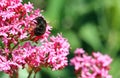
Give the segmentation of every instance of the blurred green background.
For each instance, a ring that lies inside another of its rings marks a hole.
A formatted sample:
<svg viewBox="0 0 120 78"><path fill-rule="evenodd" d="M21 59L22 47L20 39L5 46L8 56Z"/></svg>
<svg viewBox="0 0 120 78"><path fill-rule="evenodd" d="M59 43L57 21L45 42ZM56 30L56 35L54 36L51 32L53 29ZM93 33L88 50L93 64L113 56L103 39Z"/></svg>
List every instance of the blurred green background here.
<svg viewBox="0 0 120 78"><path fill-rule="evenodd" d="M70 55L68 57L69 59L73 57L73 52L77 47L81 47L87 51L89 53L93 52L94 51L99 51L105 54L109 54L113 59L113 61L111 65L111 69L110 73L113 77L114 78L120 78L120 67L119 69L120 63L120 0L22 0L26 3L29 1L33 3L35 7L35 9L38 8L45 11L42 13L45 18L53 28L52 33L52 34L56 35L58 33L62 33L64 37L68 38L69 41L71 45ZM67 66L66 68L60 71L52 71L49 69L44 68L39 72L39 76L41 76L37 78L76 78L74 74L74 68L71 66Z"/></svg>

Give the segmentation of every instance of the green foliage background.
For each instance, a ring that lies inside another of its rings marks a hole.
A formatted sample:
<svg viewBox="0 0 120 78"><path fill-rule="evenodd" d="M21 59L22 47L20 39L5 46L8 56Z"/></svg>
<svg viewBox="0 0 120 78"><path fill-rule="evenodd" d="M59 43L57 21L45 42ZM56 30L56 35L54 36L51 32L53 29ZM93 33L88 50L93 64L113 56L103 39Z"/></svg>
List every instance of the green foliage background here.
<svg viewBox="0 0 120 78"><path fill-rule="evenodd" d="M70 54L68 57L69 59L73 57L73 51L78 47L84 48L88 53L90 53L94 51L99 51L105 54L109 54L113 59L113 61L111 65L111 69L110 74L112 74L113 78L120 78L120 67L119 69L120 63L120 20L120 0L22 0L26 3L29 1L33 3L36 9L37 8L42 8L40 9L45 11L42 13L51 26L53 27L52 34L56 35L56 33L62 33L64 37L68 38L69 41L71 45L71 49ZM66 68L60 71L52 71L48 68L44 68L39 72L39 76L41 76L37 78L76 78L74 72L74 68L71 66L67 66Z"/></svg>

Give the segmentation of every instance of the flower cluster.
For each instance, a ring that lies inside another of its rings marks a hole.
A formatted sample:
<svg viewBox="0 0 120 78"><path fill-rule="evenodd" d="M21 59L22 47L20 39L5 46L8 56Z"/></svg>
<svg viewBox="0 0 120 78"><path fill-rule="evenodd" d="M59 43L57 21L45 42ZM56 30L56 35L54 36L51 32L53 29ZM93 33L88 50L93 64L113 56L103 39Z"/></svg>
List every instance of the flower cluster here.
<svg viewBox="0 0 120 78"><path fill-rule="evenodd" d="M99 52L94 52L93 51L92 56L87 55L83 49L81 48L77 48L75 51L75 57L70 60L72 66L73 65L75 68L75 72L77 76L77 78L112 78L112 76L108 73L110 68L109 66L112 61L112 59L107 55L103 55Z"/></svg>
<svg viewBox="0 0 120 78"><path fill-rule="evenodd" d="M68 61L67 62L67 57L66 57L69 53L69 48L70 46L66 39L64 38L59 34L57 35L59 36L54 37L54 36L49 38L51 39L50 41L42 42L42 45L40 46L32 46L30 42L26 42L23 46L19 46L19 48L12 51L14 52L12 54L13 58L13 62L14 60L17 64L22 65L26 64L26 63L31 67L39 67L44 66L50 67L54 70L57 70L65 67L66 66Z"/></svg>
<svg viewBox="0 0 120 78"><path fill-rule="evenodd" d="M60 69L65 67L63 66L66 66L68 61L67 62L67 57L66 57L69 53L69 49L70 45L69 45L68 41L59 34L58 35L57 37L51 36L53 37L51 37L49 42L42 44L46 47L43 49L47 51L47 56L46 63L50 65L53 69L54 70Z"/></svg>
<svg viewBox="0 0 120 78"><path fill-rule="evenodd" d="M10 48L10 44L13 43L15 46L17 43L17 42L26 40L27 39L30 37L31 37L30 35L32 35L32 38L30 39L33 40L33 37L32 32L33 34L33 30L36 26L34 21L35 21L34 19L39 16L43 16L40 14L40 10L39 9L35 10L33 10L34 8L31 3L26 4L22 4L21 0L1 0L0 3L0 38L1 38L3 42L5 47ZM49 33L50 35L49 29L50 31L50 26L47 25L46 29L46 33L44 35L43 34L41 38L48 37ZM34 39L36 38L35 36Z"/></svg>
<svg viewBox="0 0 120 78"><path fill-rule="evenodd" d="M53 36L51 37L49 36L51 28L47 23L44 18L40 13L40 11L39 9L35 10L34 9L33 5L29 2L28 4L22 4L22 0L1 0L0 3L0 40L2 41L0 47L0 71L5 71L3 72L7 73L12 77L16 72L17 74L19 67L24 68L27 66L31 68L33 72L42 67L44 67L42 66L53 68L51 69L56 70L64 68L67 64L67 56L69 53L69 48L70 46L67 40L68 39L63 38L61 34L58 34L58 36ZM42 30L42 34L40 36L39 34ZM35 45L37 44L41 45L39 46ZM34 34L37 33L37 35ZM36 19L37 17L37 21ZM32 44L33 43L35 44Z"/></svg>

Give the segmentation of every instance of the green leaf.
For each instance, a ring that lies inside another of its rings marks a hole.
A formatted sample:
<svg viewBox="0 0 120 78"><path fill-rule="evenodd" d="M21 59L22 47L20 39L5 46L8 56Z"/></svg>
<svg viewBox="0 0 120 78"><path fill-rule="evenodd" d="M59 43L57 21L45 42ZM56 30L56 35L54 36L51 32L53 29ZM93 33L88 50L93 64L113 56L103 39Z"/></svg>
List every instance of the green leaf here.
<svg viewBox="0 0 120 78"><path fill-rule="evenodd" d="M71 49L72 51L76 49L76 48L81 46L81 40L77 37L76 33L72 32L74 31L68 30L67 31L63 31L63 35L67 38L71 46Z"/></svg>
<svg viewBox="0 0 120 78"><path fill-rule="evenodd" d="M80 38L81 38L87 43L91 46L93 46L91 47L95 50L99 50L102 46L101 41L99 36L99 32L94 24L90 23L88 23L86 24L79 29L79 34Z"/></svg>
<svg viewBox="0 0 120 78"><path fill-rule="evenodd" d="M47 5L47 9L44 13L45 17L49 20L51 21L49 22L53 27L58 28L60 21L60 17L62 16L60 16L64 2L66 1L64 0L49 0L49 4Z"/></svg>

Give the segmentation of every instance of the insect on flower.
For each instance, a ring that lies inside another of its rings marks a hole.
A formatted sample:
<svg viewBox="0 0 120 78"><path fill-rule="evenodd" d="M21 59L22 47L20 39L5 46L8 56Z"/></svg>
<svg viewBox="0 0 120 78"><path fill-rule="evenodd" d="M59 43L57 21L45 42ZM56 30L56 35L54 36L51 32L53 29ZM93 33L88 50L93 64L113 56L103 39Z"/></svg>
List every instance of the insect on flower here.
<svg viewBox="0 0 120 78"><path fill-rule="evenodd" d="M47 24L43 17L42 17L38 16L40 17L35 18L36 22L36 26L37 25L35 29L34 27L34 33L36 36L40 36L44 34L46 30L46 26Z"/></svg>

